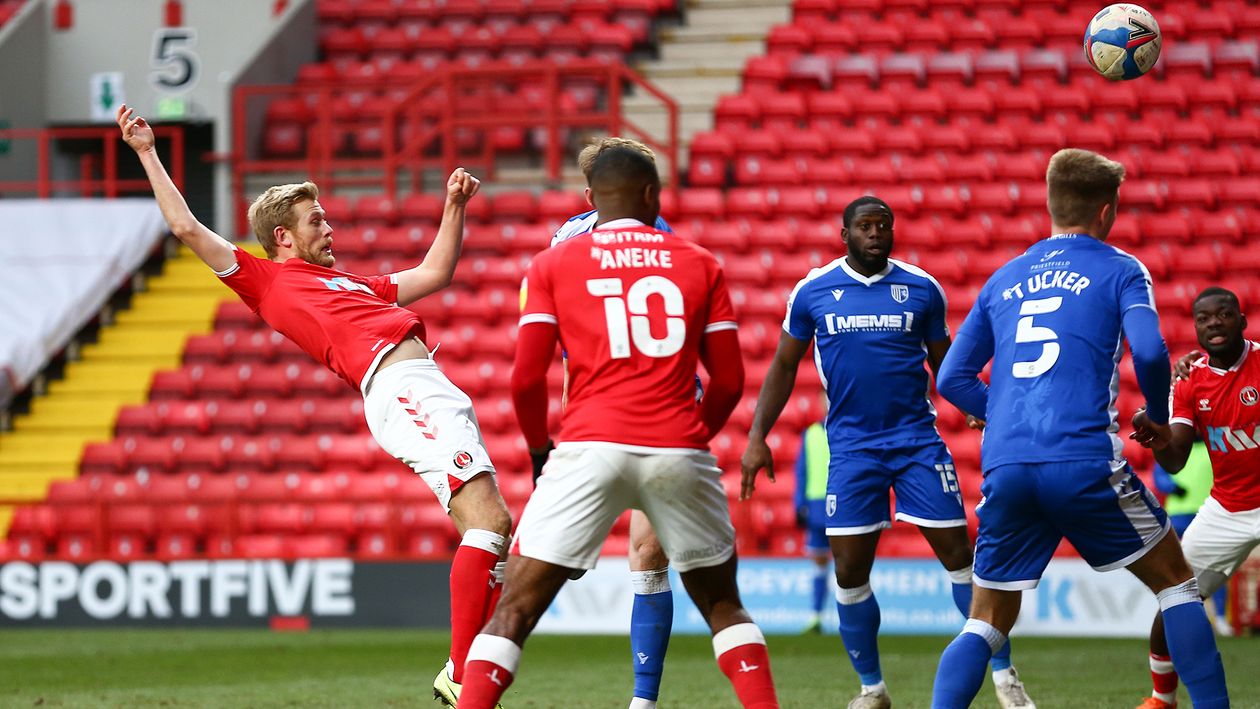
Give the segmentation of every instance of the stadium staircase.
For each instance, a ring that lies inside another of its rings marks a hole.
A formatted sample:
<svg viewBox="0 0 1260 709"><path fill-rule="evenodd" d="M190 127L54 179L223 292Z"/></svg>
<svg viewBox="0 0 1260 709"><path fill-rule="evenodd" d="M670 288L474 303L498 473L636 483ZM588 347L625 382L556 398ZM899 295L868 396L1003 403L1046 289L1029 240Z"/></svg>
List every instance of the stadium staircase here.
<svg viewBox="0 0 1260 709"><path fill-rule="evenodd" d="M78 357L67 364L63 378L49 382L47 393L32 400L30 413L15 417L12 431L0 435L0 472L4 477L5 499L55 500L63 487L81 484L77 476L86 447L112 438L119 411L125 406L144 402L155 371L177 365L188 336L209 331L216 305L227 296L215 278L191 252L182 248L177 256L167 261L161 275L148 280L144 290L134 295L129 309L117 312L112 323L101 328L98 341L80 346ZM36 537L26 536L28 520L43 513L36 508L19 508L12 527L7 519L0 520L18 545L39 545ZM88 555L94 551L80 536L58 534L56 529L43 527L37 537L67 550L73 547ZM58 514L47 515L53 521Z"/></svg>
<svg viewBox="0 0 1260 709"><path fill-rule="evenodd" d="M677 79L686 133L704 126L699 107L716 97L712 124L688 142L685 190L664 200L666 219L722 258L740 319L749 383L730 425L712 442L732 498L755 399L779 335L786 293L810 269L840 255L840 210L864 192L884 197L897 212L897 257L919 264L940 279L950 298L949 321L957 327L992 270L1047 232L1043 172L1052 151L1071 145L1097 149L1123 160L1130 172L1112 242L1136 254L1151 268L1170 346L1177 354L1194 345L1188 302L1205 285L1221 283L1253 302L1260 294L1260 53L1257 48L1260 13L1252 3L1223 0L1197 5L1154 3L1165 37L1164 56L1153 75L1127 84L1108 84L1084 66L1079 38L1095 4L1057 0L796 0L764 44L716 18L770 3L705 0L686 9L683 28L663 27L672 3L541 2L451 0L439 16L387 1L320 2L322 62L304 68L297 85L311 87L346 76L410 75L416 68L510 61L564 61L596 54L615 62L659 46L661 61L639 64L661 86ZM369 558L444 556L456 540L424 485L370 442L354 393L267 328L221 288L212 331L189 339L178 363L154 376L149 396L119 412L112 440L87 448L75 480L55 483L45 504L22 508L8 537L38 554L70 555L75 548L124 557L351 555ZM472 395L510 507L518 512L530 490L528 464L507 393L520 276L558 222L585 207L575 190L502 189L473 201L463 259L453 288L418 304L448 376ZM432 236L441 200L431 194L390 195L334 189L320 199L334 221L339 268L387 273L417 261ZM770 441L782 479L759 487L756 501L733 504L742 554L797 554L800 543L792 511L790 472L802 428L821 417L816 373L804 363L795 395ZM311 106L283 102L269 110L259 139L263 153L300 157L310 136ZM939 429L953 448L968 506L979 500L979 440L954 408L939 404ZM931 552L912 528L897 524L881 541L885 553L927 557ZM370 160L379 137L346 128L336 150ZM1120 412L1127 416L1140 399L1130 367L1122 366ZM499 134L504 154L537 151L529 131ZM575 86L566 100L576 107L597 104L601 94ZM604 550L624 554L628 540L623 519ZM1150 454L1130 444L1126 452L1145 476ZM338 96L344 114L371 96ZM733 58L745 55L740 83L730 82ZM182 349L166 342L152 347L168 354ZM109 426L102 414L86 426Z"/></svg>
<svg viewBox="0 0 1260 709"><path fill-rule="evenodd" d="M769 28L787 21L790 16L790 0L691 0L684 5L684 24L660 28L657 57L639 60L635 65L636 69L656 86L677 101L680 109L680 142L683 147L689 146L692 135L713 128L713 110L720 96L737 92L741 82L744 64L749 57L764 53L765 39ZM660 104L639 93L626 96L622 104L628 118L655 135L665 135L667 117Z"/></svg>

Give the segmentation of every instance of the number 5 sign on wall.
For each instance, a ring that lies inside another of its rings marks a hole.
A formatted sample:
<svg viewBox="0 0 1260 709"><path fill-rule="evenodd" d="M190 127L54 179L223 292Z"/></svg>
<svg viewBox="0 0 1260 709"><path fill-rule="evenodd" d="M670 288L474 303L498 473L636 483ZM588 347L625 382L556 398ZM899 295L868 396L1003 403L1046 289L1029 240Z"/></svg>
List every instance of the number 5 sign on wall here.
<svg viewBox="0 0 1260 709"><path fill-rule="evenodd" d="M166 27L158 29L154 34L153 49L151 57L151 65L153 69L149 76L151 86L159 93L184 93L194 88L200 76L201 62L194 50L197 39L196 29L188 27Z"/></svg>

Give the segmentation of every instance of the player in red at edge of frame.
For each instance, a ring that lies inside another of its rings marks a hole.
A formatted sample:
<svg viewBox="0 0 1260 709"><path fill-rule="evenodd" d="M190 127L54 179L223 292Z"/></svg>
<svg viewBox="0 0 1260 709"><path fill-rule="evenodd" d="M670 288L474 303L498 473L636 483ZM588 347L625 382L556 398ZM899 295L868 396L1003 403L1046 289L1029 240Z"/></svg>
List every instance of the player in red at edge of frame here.
<svg viewBox="0 0 1260 709"><path fill-rule="evenodd" d="M204 226L195 218L159 160L149 124L123 104L116 115L124 140L139 156L166 222L176 237L191 250L262 319L363 394L367 425L382 448L416 472L430 487L463 538L451 568L451 643L449 663L435 681L435 694L450 705L456 704L468 647L493 608L503 570L496 567L504 554L511 523L480 433L470 399L444 376L424 343L425 329L420 317L402 307L450 285L462 246L466 203L478 192L480 181L459 167L449 177L443 216L432 246L419 266L391 274L365 277L333 270L332 229L318 200L318 189L312 182L268 188L249 208L249 223L269 259L253 257Z"/></svg>
<svg viewBox="0 0 1260 709"><path fill-rule="evenodd" d="M546 373L561 339L569 356L570 394L555 448L521 517L509 558L503 599L470 650L459 709L490 709L512 682L518 668L522 645L573 570L593 568L612 523L628 508L643 509L712 633L716 659L744 707L778 707L764 636L739 601L733 529L716 459L708 453L708 441L726 422L742 392L744 374L734 314L720 266L709 252L690 242L650 227L660 212L660 179L652 162L636 150L616 146L599 154L588 177L592 200L600 216L594 231L557 245L535 256L522 286L523 303L512 384L517 417L530 449L540 449L548 442ZM696 360L703 362L711 381L699 407L695 400Z"/></svg>

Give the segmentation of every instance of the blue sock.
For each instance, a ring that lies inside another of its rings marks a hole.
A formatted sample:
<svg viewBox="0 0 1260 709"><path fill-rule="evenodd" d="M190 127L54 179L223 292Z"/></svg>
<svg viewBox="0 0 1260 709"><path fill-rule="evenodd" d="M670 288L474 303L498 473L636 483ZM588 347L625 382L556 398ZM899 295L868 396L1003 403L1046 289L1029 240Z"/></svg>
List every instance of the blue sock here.
<svg viewBox="0 0 1260 709"><path fill-rule="evenodd" d="M952 583L952 595L956 606L966 619L969 615L972 596L971 571L970 566L962 570L949 572ZM1010 659L1011 649L1009 639L993 655L991 661L991 669L996 672L1010 668L1012 663ZM960 580L965 572L966 582Z"/></svg>
<svg viewBox="0 0 1260 709"><path fill-rule="evenodd" d="M1223 666L1212 629L1198 595L1197 584L1193 578L1186 582L1158 593L1168 644L1175 668L1187 690L1195 709L1215 709L1230 707Z"/></svg>
<svg viewBox="0 0 1260 709"><path fill-rule="evenodd" d="M839 631L844 646L862 685L870 686L882 683L882 673L879 660L877 638L881 618L879 606L868 584L855 589L839 589L837 593L837 606L839 618Z"/></svg>
<svg viewBox="0 0 1260 709"><path fill-rule="evenodd" d="M824 566L815 565L814 570L812 593L812 608L815 615L821 614L824 602L827 594L828 578L828 569Z"/></svg>
<svg viewBox="0 0 1260 709"><path fill-rule="evenodd" d="M932 709L965 709L969 707L983 684L986 667L989 662L994 646L1005 642L1005 637L993 627L980 621L968 620L962 632L947 647L942 654L934 682Z"/></svg>
<svg viewBox="0 0 1260 709"><path fill-rule="evenodd" d="M668 569L639 572L631 572L635 589L632 610L630 635L634 676L634 696L653 701L657 700L661 683L664 661L672 629L673 613L673 598L668 579Z"/></svg>

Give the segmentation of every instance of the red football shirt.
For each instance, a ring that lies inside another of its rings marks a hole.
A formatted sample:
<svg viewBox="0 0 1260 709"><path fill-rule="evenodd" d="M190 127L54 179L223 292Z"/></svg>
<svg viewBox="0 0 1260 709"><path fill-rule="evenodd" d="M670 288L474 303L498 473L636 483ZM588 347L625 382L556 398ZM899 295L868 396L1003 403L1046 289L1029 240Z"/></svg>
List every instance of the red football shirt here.
<svg viewBox="0 0 1260 709"><path fill-rule="evenodd" d="M290 258L280 263L256 257L242 250L236 249L237 264L226 272L216 274L256 313L274 329L292 340L314 359L322 363L349 384L361 391L380 359L400 341L412 333L423 340L425 334L422 321L415 313L397 306L397 286L394 275L363 277L308 263L298 258Z"/></svg>
<svg viewBox="0 0 1260 709"><path fill-rule="evenodd" d="M534 258L523 285L521 325L537 322L557 323L560 341L569 358L569 399L561 420L560 441L594 441L658 448L708 449L706 433L695 398L695 376L703 334L737 327L721 266L706 249L679 237L625 219L549 248Z"/></svg>
<svg viewBox="0 0 1260 709"><path fill-rule="evenodd" d="M1193 363L1188 378L1176 383L1173 393L1173 409L1170 421L1195 427L1207 445L1215 479L1211 495L1229 512L1239 512L1260 508L1260 343L1248 341L1241 359L1226 371L1211 367L1206 356Z"/></svg>

